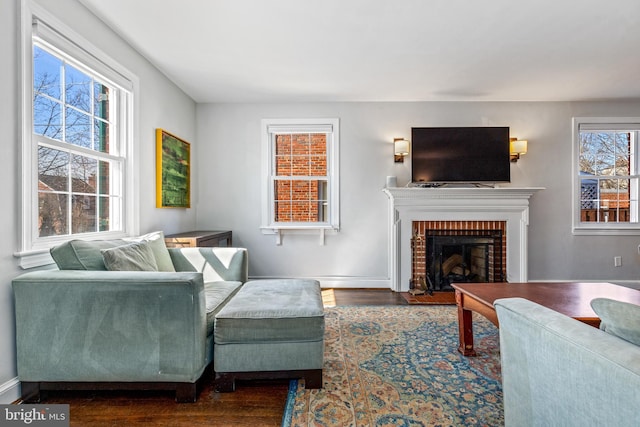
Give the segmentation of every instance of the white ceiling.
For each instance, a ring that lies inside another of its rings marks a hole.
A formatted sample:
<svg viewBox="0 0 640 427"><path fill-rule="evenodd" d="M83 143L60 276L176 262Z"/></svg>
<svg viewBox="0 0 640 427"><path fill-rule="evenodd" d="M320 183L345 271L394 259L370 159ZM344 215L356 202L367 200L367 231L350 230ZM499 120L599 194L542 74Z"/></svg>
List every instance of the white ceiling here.
<svg viewBox="0 0 640 427"><path fill-rule="evenodd" d="M319 102L342 101L554 101L640 98L640 0L192 0L80 0L197 102Z"/></svg>

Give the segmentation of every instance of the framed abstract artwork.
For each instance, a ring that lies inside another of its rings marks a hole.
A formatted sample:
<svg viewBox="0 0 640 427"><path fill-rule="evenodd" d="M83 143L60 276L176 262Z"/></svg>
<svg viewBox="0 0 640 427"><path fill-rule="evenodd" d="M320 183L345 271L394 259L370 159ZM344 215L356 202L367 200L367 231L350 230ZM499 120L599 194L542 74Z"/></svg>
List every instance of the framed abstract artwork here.
<svg viewBox="0 0 640 427"><path fill-rule="evenodd" d="M156 131L156 207L161 208L190 208L190 144L182 139L162 129L157 128Z"/></svg>

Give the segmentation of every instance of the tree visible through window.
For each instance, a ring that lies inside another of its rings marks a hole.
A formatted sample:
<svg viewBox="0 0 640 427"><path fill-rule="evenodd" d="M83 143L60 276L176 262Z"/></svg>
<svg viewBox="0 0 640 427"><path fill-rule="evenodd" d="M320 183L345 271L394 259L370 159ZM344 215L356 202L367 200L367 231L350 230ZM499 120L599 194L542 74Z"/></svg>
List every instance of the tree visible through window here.
<svg viewBox="0 0 640 427"><path fill-rule="evenodd" d="M593 123L581 123L578 127L578 154L579 210L579 223L585 225L589 224L603 226L638 223L638 171L637 150L639 129L637 125L627 124Z"/></svg>
<svg viewBox="0 0 640 427"><path fill-rule="evenodd" d="M72 64L67 59L42 45L35 43L33 49L33 128L34 140L37 145L38 187L38 237L54 236L109 231L120 226L121 191L113 176L115 171L122 170L122 159L115 156L117 147L111 143L116 131L116 103L112 102L117 91L90 72Z"/></svg>

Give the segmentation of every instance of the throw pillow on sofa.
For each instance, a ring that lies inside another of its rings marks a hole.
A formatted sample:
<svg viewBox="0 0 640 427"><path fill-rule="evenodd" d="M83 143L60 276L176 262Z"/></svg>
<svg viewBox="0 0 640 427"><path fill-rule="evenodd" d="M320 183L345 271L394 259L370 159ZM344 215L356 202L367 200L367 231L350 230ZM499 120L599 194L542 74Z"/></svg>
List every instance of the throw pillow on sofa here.
<svg viewBox="0 0 640 427"><path fill-rule="evenodd" d="M640 306L633 304L605 298L596 298L591 301L592 308L601 320L600 329L604 331L634 344L640 346Z"/></svg>
<svg viewBox="0 0 640 427"><path fill-rule="evenodd" d="M148 242L136 242L109 249L105 249L101 250L106 268L111 271L158 271L158 267L151 247Z"/></svg>
<svg viewBox="0 0 640 427"><path fill-rule="evenodd" d="M158 271L172 272L176 271L174 267L164 241L164 236L162 231L157 231L140 236L121 239L103 240L93 240L89 241L81 240L71 240L51 248L50 253L53 259L60 270L107 270L103 258L101 250L125 245L134 242L148 242L153 252L155 259Z"/></svg>
<svg viewBox="0 0 640 427"><path fill-rule="evenodd" d="M156 231L137 237L123 239L130 242L148 242L154 255L158 271L171 272L175 272L175 269L164 240L164 235L162 231Z"/></svg>
<svg viewBox="0 0 640 427"><path fill-rule="evenodd" d="M107 270L100 250L112 248L128 243L121 239L115 239L113 240L97 240L93 241L71 240L54 247L50 249L50 254L60 270Z"/></svg>

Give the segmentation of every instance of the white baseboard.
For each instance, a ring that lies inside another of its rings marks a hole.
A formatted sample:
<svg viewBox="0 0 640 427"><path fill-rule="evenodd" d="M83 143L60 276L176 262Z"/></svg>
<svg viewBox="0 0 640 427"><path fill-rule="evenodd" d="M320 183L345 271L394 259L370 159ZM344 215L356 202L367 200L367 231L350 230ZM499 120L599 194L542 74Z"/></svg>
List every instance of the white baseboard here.
<svg viewBox="0 0 640 427"><path fill-rule="evenodd" d="M289 277L257 276L249 277L249 280L260 280L267 279L271 280L276 279L291 279L295 278L300 279L311 279L318 280L320 283L322 288L340 288L363 289L391 289L391 282L389 278L375 277L351 277L347 276L317 277Z"/></svg>
<svg viewBox="0 0 640 427"><path fill-rule="evenodd" d="M9 404L19 399L21 395L20 381L16 377L0 385L0 404Z"/></svg>

